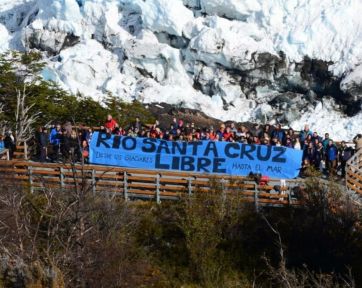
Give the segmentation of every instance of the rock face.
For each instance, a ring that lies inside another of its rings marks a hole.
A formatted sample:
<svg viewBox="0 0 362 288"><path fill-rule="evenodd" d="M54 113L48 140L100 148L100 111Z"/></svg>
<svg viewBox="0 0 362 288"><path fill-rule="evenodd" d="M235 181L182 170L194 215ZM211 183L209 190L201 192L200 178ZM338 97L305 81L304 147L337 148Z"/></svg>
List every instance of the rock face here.
<svg viewBox="0 0 362 288"><path fill-rule="evenodd" d="M73 93L81 93L100 100L108 92L127 100L137 99L146 103L161 102L202 110L207 114L223 120L271 122L280 122L298 129L307 121L320 132L336 132L340 138L350 138L360 130L362 93L362 21L359 12L362 8L362 3L358 0L345 1L339 0L272 0L268 1L226 0L3 0L0 4L0 51L11 49L27 50L34 49L41 51L49 65L42 73L44 78L55 81Z"/></svg>

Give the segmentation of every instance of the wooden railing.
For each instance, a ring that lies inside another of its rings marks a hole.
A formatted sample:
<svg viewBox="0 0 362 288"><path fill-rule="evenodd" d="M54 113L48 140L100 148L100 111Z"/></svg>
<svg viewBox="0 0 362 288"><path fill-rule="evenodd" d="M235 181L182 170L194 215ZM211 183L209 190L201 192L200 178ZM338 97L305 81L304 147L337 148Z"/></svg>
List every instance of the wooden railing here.
<svg viewBox="0 0 362 288"><path fill-rule="evenodd" d="M260 205L301 205L297 197L298 190L302 183L298 180L287 181L283 183L279 180L272 180L266 185L259 185L245 177L238 177L166 171L143 170L93 165L70 165L47 163L41 163L25 161L0 161L0 181L7 181L20 183L29 187L31 192L41 189L49 188L54 189L72 189L82 187L92 193L105 193L130 199L152 199L158 202L162 200L176 200L194 193L205 193L209 192L232 193L241 201L254 203L256 207Z"/></svg>
<svg viewBox="0 0 362 288"><path fill-rule="evenodd" d="M362 149L361 149L355 153L347 163L346 172L346 184L347 188L351 191L360 194L362 197Z"/></svg>
<svg viewBox="0 0 362 288"><path fill-rule="evenodd" d="M0 149L0 160L9 160L9 150L7 149Z"/></svg>
<svg viewBox="0 0 362 288"><path fill-rule="evenodd" d="M21 142L23 143L18 143L20 144L16 146L16 151L14 153L14 158L18 159L27 160L28 158L28 147L26 143L27 142Z"/></svg>

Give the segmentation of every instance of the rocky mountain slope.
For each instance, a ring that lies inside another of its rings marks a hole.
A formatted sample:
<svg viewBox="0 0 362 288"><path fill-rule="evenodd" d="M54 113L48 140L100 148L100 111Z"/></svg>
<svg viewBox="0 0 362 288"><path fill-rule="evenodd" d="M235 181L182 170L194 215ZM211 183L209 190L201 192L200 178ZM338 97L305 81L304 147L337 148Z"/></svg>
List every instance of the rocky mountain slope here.
<svg viewBox="0 0 362 288"><path fill-rule="evenodd" d="M359 14L362 9L362 2L358 0L176 0L1 0L0 5L0 52L10 49L25 50L36 49L43 52L48 65L42 73L44 78L55 81L73 93L80 93L101 100L107 92L129 101L137 99L146 103L161 102L201 110L211 116L224 120L267 122L275 120L299 130L307 122L321 133L330 131L335 139L350 139L361 130L362 118L362 19Z"/></svg>

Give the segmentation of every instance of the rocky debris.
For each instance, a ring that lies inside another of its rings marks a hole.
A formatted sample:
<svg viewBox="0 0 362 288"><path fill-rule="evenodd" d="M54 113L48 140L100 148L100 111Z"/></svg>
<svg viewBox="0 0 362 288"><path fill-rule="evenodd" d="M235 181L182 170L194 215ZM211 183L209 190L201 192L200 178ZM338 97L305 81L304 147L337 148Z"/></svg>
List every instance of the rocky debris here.
<svg viewBox="0 0 362 288"><path fill-rule="evenodd" d="M145 108L149 110L158 121L159 119L161 127L165 129L170 128L167 125L172 123L173 118L180 119L189 124L194 123L195 127L206 128L213 127L217 130L223 122L218 119L211 117L200 111L195 109L186 108L181 106L172 105L165 103L151 103L145 105ZM243 125L249 128L253 127L255 123L247 122L236 122L237 126ZM235 121L227 121L224 123L230 123ZM152 124L151 122L147 124Z"/></svg>
<svg viewBox="0 0 362 288"><path fill-rule="evenodd" d="M199 110L187 108L180 106L171 105L166 103L151 103L144 106L152 113L155 118L159 120L161 125L163 125L162 128L170 128L166 125L169 123L172 123L173 118L176 118L177 120L182 119L186 123L195 123L196 127L208 127L212 126L216 128L223 122L210 116L209 116Z"/></svg>
<svg viewBox="0 0 362 288"><path fill-rule="evenodd" d="M74 35L61 32L45 30L38 30L28 29L31 31L25 30L24 38L24 42L29 42L26 44L31 49L35 49L46 52L50 55L56 55L60 53L64 49L74 46L79 43L80 39L79 37Z"/></svg>

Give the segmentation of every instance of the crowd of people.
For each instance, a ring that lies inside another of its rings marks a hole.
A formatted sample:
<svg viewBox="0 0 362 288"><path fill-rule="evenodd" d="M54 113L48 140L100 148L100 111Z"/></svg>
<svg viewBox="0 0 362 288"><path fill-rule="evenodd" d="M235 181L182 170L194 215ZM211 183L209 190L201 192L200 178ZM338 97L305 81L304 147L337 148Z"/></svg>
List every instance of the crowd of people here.
<svg viewBox="0 0 362 288"><path fill-rule="evenodd" d="M224 123L217 127L199 127L192 123L186 123L181 119L173 118L170 124L165 123L161 126L159 120L151 125L144 124L138 118L126 127L121 127L112 116L108 115L100 130L106 133L123 136L156 138L172 141L217 141L236 142L248 144L273 145L303 150L303 160L301 174L309 167L313 167L319 171L334 175L339 171L340 176L345 177L346 163L355 151L362 148L362 135L357 135L354 140L355 148L343 141L337 144L330 137L327 132L323 137L315 131L311 131L307 124L302 131L295 131L291 128L285 129L279 124L274 126L269 124L263 125L256 124L251 126L242 125L238 126L232 122ZM51 127L40 127L34 137L37 148L36 157L41 162L49 161L53 162L62 161L83 161L87 162L89 153L89 145L94 130L81 125L75 129L69 121L63 125L57 124ZM14 148L11 143L15 141L13 136L8 134L0 138L0 144L3 138L4 146L12 152Z"/></svg>

